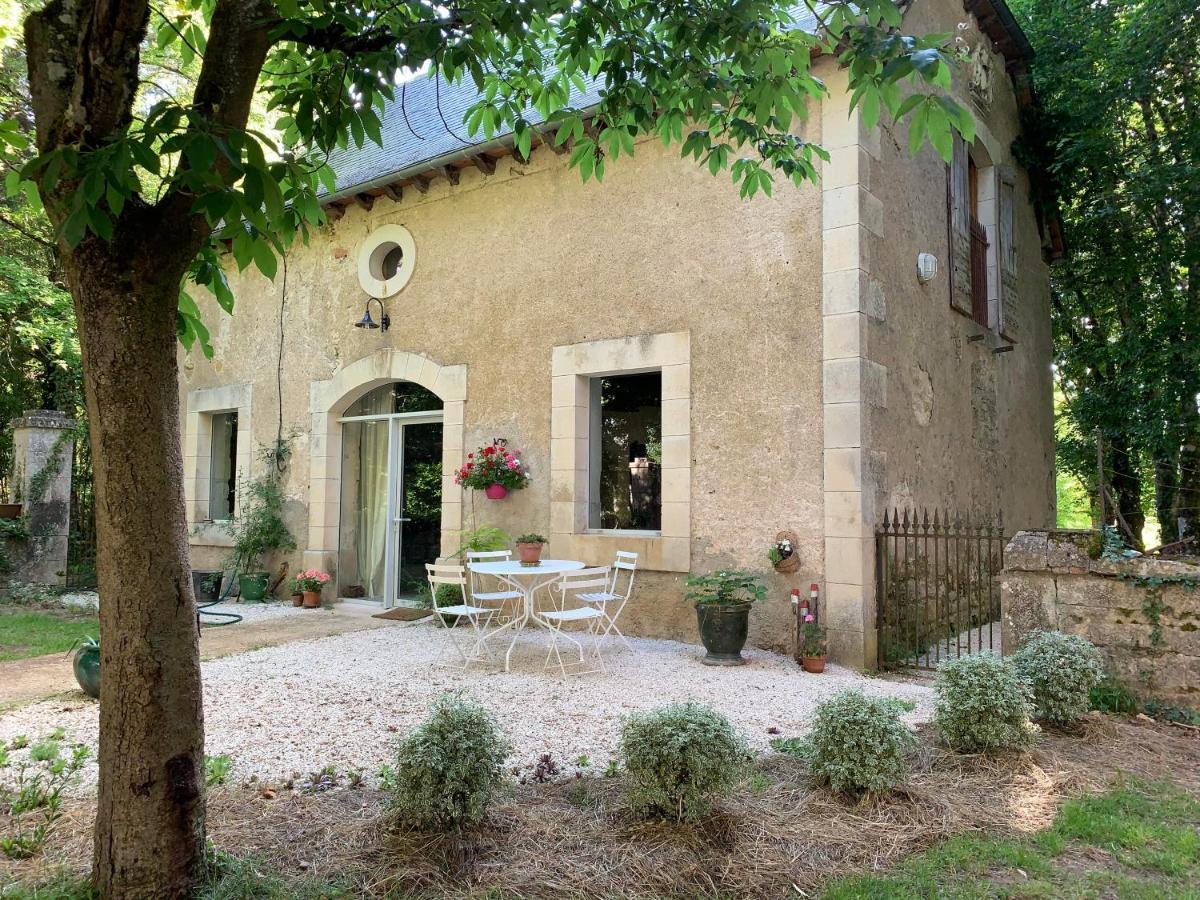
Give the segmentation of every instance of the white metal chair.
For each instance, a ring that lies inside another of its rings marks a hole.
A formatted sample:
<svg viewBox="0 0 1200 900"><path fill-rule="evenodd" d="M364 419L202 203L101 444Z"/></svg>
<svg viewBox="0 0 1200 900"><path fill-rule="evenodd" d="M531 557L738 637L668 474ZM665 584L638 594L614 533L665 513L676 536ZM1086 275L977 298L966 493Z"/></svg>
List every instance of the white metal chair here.
<svg viewBox="0 0 1200 900"><path fill-rule="evenodd" d="M439 622L449 635L452 644L462 659L465 668L478 658L478 651L481 646L491 659L493 655L485 642L485 626L496 614L495 608L473 605L469 599L465 567L458 565L426 564L435 624ZM464 618L469 622L474 632L475 640L469 656L462 648L456 635L458 620ZM439 607L437 601L438 588L446 584L459 589L462 603ZM454 626L447 621L448 617L454 617Z"/></svg>
<svg viewBox="0 0 1200 900"><path fill-rule="evenodd" d="M617 551L615 560L611 568L611 581L600 591L577 593L579 600L596 607L604 616L605 624L600 636L607 636L615 633L631 652L635 652L633 647L617 626L617 620L632 594L637 567L638 553L625 551ZM627 579L622 586L618 584L622 579L622 573L627 573Z"/></svg>
<svg viewBox="0 0 1200 900"><path fill-rule="evenodd" d="M524 596L521 591L506 586L497 579L492 578L500 590L483 590L485 577L474 571L473 564L477 562L493 562L510 561L512 557L511 551L499 550L501 551L470 551L466 553L467 567L470 572L471 600L481 604L495 604L498 619L510 619L511 615L505 616L505 609L513 601L522 601Z"/></svg>
<svg viewBox="0 0 1200 900"><path fill-rule="evenodd" d="M605 615L601 609L589 603L579 607L558 609L540 612L538 616L544 621L551 636L551 642L543 669L549 668L551 655L555 657L562 673L566 675L566 667L559 650L558 643L560 637L570 641L578 649L580 666L584 663L584 650L583 643L562 630L565 624L586 623L586 632L591 641L592 651L596 657L600 670L605 671L598 642L601 631L605 625ZM560 598L565 606L566 595L593 588L606 588L610 580L610 570L608 566L575 570L564 573L559 581Z"/></svg>

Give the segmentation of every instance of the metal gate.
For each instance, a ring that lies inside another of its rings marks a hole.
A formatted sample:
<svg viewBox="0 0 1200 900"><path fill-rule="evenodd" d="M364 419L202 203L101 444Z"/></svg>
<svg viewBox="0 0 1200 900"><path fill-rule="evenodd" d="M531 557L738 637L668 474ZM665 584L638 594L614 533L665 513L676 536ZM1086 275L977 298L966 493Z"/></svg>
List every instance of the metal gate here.
<svg viewBox="0 0 1200 900"><path fill-rule="evenodd" d="M876 622L878 638L878 664L881 669L907 667L934 669L944 660L988 649L1000 652L1000 589L998 577L1004 563L1005 540L1002 517L994 524L974 524L946 511L923 509L885 512L883 522L876 527Z"/></svg>

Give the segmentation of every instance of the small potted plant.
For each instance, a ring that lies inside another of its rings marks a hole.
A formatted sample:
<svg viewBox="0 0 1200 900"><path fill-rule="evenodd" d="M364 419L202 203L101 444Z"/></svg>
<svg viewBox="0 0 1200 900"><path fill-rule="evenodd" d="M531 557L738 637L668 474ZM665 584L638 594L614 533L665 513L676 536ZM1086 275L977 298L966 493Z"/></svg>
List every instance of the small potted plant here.
<svg viewBox="0 0 1200 900"><path fill-rule="evenodd" d="M90 697L98 699L100 695L100 648L97 640L89 636L84 638L74 655L73 662L73 671L80 688Z"/></svg>
<svg viewBox="0 0 1200 900"><path fill-rule="evenodd" d="M764 599L766 590L757 576L745 572L721 570L709 574L688 576L686 599L695 603L701 639L707 653L702 661L708 665L732 666L746 664L741 652L747 639L749 610L754 602Z"/></svg>
<svg viewBox="0 0 1200 900"><path fill-rule="evenodd" d="M801 641L798 653L801 659L801 665L804 671L817 674L824 671L826 661L828 640L826 629L817 624L815 616L810 613L805 616L801 631Z"/></svg>
<svg viewBox="0 0 1200 900"><path fill-rule="evenodd" d="M315 568L301 572L293 581L293 592L299 592L302 596L302 607L307 608L318 608L321 604L321 592L325 584L331 580L330 574Z"/></svg>
<svg viewBox="0 0 1200 900"><path fill-rule="evenodd" d="M516 546L520 559L521 565L531 567L539 565L542 551L547 539L543 536L534 532L516 537Z"/></svg>
<svg viewBox="0 0 1200 900"><path fill-rule="evenodd" d="M797 547L798 539L793 532L786 531L777 534L775 542L768 548L768 557L776 571L782 574L792 574L798 571L800 567L800 559Z"/></svg>
<svg viewBox="0 0 1200 900"><path fill-rule="evenodd" d="M495 439L491 445L481 447L468 455L467 461L455 470L455 483L465 487L484 491L487 498L495 500L503 499L510 491L524 488L530 477L529 471L522 461L520 450L508 451L506 439Z"/></svg>

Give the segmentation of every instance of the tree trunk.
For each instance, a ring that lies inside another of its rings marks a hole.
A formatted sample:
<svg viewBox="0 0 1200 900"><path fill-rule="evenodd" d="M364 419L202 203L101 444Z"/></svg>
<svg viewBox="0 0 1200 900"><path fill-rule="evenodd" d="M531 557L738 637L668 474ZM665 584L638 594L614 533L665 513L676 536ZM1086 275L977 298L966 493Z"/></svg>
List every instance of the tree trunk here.
<svg viewBox="0 0 1200 900"><path fill-rule="evenodd" d="M1155 507L1161 530L1160 544L1170 543L1178 539L1177 525L1174 510L1179 478L1177 460L1179 454L1168 451L1157 450L1155 454L1154 463L1155 493Z"/></svg>
<svg viewBox="0 0 1200 900"><path fill-rule="evenodd" d="M1200 538L1200 429L1187 435L1181 449L1179 459L1179 488L1175 496L1174 516L1178 526L1178 538L1195 537Z"/></svg>
<svg viewBox="0 0 1200 900"><path fill-rule="evenodd" d="M126 900L190 896L204 865L203 717L197 626L191 582L183 488L176 358L176 291L182 270L147 251L89 239L64 255L79 325L94 468L101 641L100 780L95 832L93 877L102 897Z"/></svg>
<svg viewBox="0 0 1200 900"><path fill-rule="evenodd" d="M1112 451L1109 455L1108 467L1110 471L1108 478L1120 516L1114 515L1119 527L1128 526L1128 531L1124 536L1132 548L1140 550L1144 549L1142 534L1145 523L1145 515L1142 503L1142 483L1141 474L1129 443L1123 437L1111 439L1110 446Z"/></svg>

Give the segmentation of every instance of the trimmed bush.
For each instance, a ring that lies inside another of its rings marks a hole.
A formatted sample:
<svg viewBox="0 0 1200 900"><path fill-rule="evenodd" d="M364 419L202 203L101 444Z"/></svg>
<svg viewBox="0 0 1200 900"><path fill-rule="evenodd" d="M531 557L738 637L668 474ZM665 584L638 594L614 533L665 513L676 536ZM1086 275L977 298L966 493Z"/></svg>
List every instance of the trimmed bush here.
<svg viewBox="0 0 1200 900"><path fill-rule="evenodd" d="M916 747L917 739L899 717L912 706L894 699L869 697L859 691L844 690L817 708L813 728L805 747L812 773L835 791L853 793L888 791L907 774L906 754Z"/></svg>
<svg viewBox="0 0 1200 900"><path fill-rule="evenodd" d="M1036 732L1030 720L1032 709L1030 689L1011 663L992 653L986 652L948 660L940 665L935 689L937 698L934 721L943 741L953 749L964 752L977 752L1024 747L1032 743Z"/></svg>
<svg viewBox="0 0 1200 900"><path fill-rule="evenodd" d="M1026 637L1011 658L1018 673L1030 686L1036 719L1057 726L1068 726L1082 719L1089 712L1089 692L1098 685L1104 673L1100 657L1094 646L1084 638L1055 631L1046 632L1034 631Z"/></svg>
<svg viewBox="0 0 1200 900"><path fill-rule="evenodd" d="M626 798L636 814L692 821L707 812L715 800L727 795L740 780L749 757L746 743L724 715L703 704L687 702L629 717L624 725L618 750L624 767Z"/></svg>
<svg viewBox="0 0 1200 900"><path fill-rule="evenodd" d="M481 823L504 781L504 760L510 750L490 712L461 693L448 693L436 700L427 719L399 745L393 776L388 783L399 818L406 824L423 830L456 832Z"/></svg>

